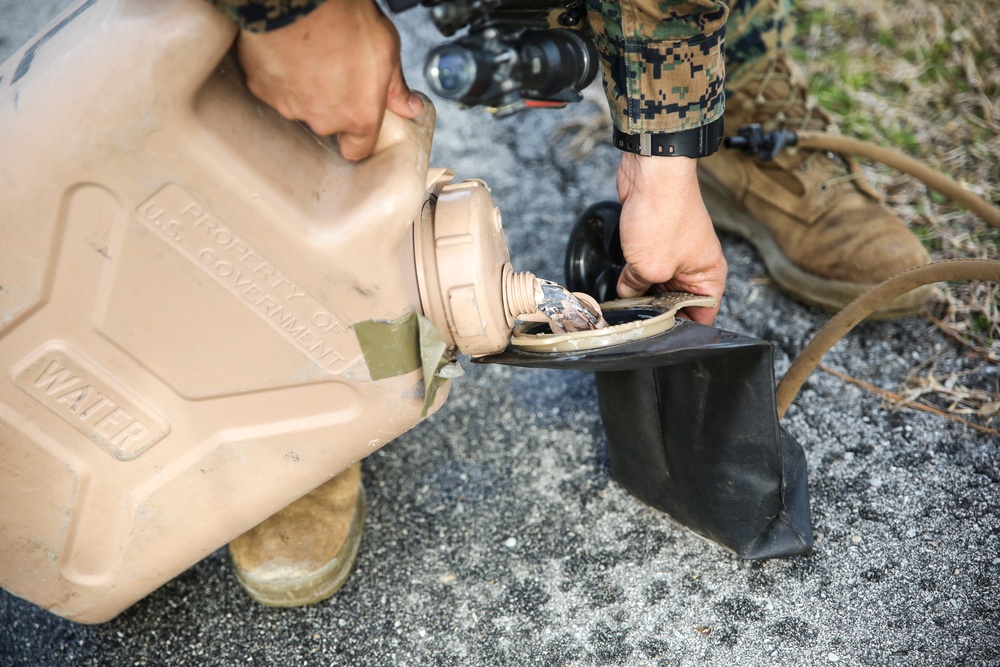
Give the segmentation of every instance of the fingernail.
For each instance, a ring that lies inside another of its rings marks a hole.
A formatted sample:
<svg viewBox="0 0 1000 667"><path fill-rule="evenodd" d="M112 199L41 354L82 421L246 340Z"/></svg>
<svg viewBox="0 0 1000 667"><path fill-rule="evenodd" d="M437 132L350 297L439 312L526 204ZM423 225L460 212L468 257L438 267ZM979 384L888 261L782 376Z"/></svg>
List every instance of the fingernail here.
<svg viewBox="0 0 1000 667"><path fill-rule="evenodd" d="M623 283L619 283L617 287L617 291L620 298L634 298L642 295L642 293L638 290L628 285Z"/></svg>
<svg viewBox="0 0 1000 667"><path fill-rule="evenodd" d="M410 93L408 100L408 104L411 110L416 114L422 113L423 109L423 102L421 98L415 94Z"/></svg>

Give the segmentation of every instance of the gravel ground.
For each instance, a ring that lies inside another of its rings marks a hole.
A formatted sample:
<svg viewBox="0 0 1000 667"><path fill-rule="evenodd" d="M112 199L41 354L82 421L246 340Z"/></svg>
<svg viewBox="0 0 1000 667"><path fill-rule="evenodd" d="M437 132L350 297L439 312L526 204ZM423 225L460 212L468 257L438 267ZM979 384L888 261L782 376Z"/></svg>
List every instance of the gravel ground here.
<svg viewBox="0 0 1000 667"><path fill-rule="evenodd" d="M812 376L783 423L807 450L816 547L811 557L761 563L744 562L695 536L635 500L609 479L608 458L592 378L584 373L528 370L467 364L442 411L364 461L369 517L356 571L344 589L330 601L303 609L277 610L257 606L242 593L221 549L105 625L83 626L62 620L6 593L0 593L0 665L889 665L1000 665L1000 460L997 440L929 414L886 410L878 398L823 372ZM440 103L434 164L489 181L504 216L514 267L559 280L566 232L588 204L612 196L617 154L606 144L581 163L564 158L565 145L549 139L556 127L588 109L538 112L500 122ZM718 326L775 342L778 377L828 316L788 300L763 280L764 268L745 243L729 236L722 239L732 274ZM923 318L891 323L864 324L827 356L827 365L879 386L893 388L912 365L931 351L966 362ZM66 3L59 0L0 0L0 55L6 57ZM422 55L438 39L419 9L399 18L409 81L422 88ZM996 367L980 370L981 379L996 386Z"/></svg>

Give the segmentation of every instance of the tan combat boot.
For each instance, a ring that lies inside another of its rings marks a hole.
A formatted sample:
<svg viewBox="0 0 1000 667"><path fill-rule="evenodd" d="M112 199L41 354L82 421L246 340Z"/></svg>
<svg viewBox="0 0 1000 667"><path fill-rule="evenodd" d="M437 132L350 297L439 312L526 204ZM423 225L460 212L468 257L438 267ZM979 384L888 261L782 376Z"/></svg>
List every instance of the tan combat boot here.
<svg viewBox="0 0 1000 667"><path fill-rule="evenodd" d="M257 601L266 605L286 607L308 605L324 600L338 591L348 578L356 558L364 525L365 503L359 463L354 465L229 543L230 552L238 579L246 591Z"/></svg>
<svg viewBox="0 0 1000 667"><path fill-rule="evenodd" d="M799 300L830 310L838 310L873 285L901 271L931 261L925 249L898 216L883 206L852 159L814 151L786 149L773 160L765 162L725 148L698 163L704 201L717 228L742 236L755 245L775 283ZM766 131L832 128L831 117L808 96L804 75L785 53L756 65L755 70L735 83L735 90L726 94L725 131L729 137L745 124L760 123ZM922 311L932 292L929 286L901 296L873 315L877 318L893 318Z"/></svg>

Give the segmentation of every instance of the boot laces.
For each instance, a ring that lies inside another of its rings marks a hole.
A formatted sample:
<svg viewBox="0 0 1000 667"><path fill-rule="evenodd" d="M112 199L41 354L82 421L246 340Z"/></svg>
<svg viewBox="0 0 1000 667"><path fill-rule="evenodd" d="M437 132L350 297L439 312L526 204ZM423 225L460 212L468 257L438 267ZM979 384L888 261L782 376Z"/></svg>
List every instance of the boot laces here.
<svg viewBox="0 0 1000 667"><path fill-rule="evenodd" d="M836 126L819 105L816 99L809 94L804 82L793 71L795 65L786 61L787 55L783 54L769 60L766 69L753 73L738 91L748 96L754 103L752 114L754 122L759 122L767 130L779 129L828 131ZM808 172L819 157L828 157L830 168L838 173L818 185L824 191L838 184L858 180L862 175L845 157L834 153L817 151L804 151L808 154L798 168ZM788 90L788 94L783 97L774 95L773 90ZM772 96L766 95L770 88Z"/></svg>

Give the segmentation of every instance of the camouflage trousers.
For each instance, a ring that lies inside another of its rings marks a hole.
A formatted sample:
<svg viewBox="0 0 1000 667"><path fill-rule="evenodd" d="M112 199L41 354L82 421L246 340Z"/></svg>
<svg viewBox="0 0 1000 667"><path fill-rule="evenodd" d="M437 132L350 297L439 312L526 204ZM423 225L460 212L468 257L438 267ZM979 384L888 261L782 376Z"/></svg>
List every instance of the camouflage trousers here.
<svg viewBox="0 0 1000 667"><path fill-rule="evenodd" d="M727 84L726 89L738 86L741 76L751 70L756 62L763 58L776 53L786 48L794 33L794 25L790 10L791 0L729 0L730 12L726 28L725 61Z"/></svg>

